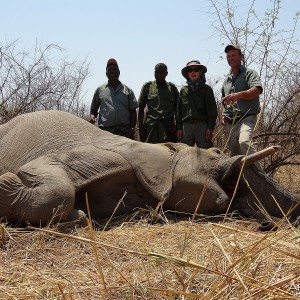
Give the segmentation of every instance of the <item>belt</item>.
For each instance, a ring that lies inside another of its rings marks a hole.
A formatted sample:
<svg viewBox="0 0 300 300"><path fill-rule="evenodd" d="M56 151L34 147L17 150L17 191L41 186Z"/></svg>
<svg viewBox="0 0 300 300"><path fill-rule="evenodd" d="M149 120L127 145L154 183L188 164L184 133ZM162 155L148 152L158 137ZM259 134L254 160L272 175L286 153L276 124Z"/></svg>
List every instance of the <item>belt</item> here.
<svg viewBox="0 0 300 300"><path fill-rule="evenodd" d="M188 122L192 124L196 124L201 122L202 121L195 119L189 118L185 120L184 121L184 122Z"/></svg>
<svg viewBox="0 0 300 300"><path fill-rule="evenodd" d="M100 124L99 128L104 130L109 129L110 129L114 128L119 127L123 128L130 127L129 123L128 125L121 125L107 126L101 126Z"/></svg>
<svg viewBox="0 0 300 300"><path fill-rule="evenodd" d="M231 125L236 124L240 121L248 117L252 116L256 116L256 114L247 114L249 115L238 116L234 118L229 118L231 117L224 116L224 120L227 121L225 122Z"/></svg>

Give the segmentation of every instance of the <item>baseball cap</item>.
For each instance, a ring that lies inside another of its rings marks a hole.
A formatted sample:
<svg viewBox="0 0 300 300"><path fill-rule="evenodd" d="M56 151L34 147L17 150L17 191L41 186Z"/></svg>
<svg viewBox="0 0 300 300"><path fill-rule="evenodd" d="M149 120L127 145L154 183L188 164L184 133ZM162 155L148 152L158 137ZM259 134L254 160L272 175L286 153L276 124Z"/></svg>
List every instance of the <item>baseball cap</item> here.
<svg viewBox="0 0 300 300"><path fill-rule="evenodd" d="M107 66L106 66L107 68L110 64L114 64L118 67L117 61L113 58L110 58L107 62Z"/></svg>
<svg viewBox="0 0 300 300"><path fill-rule="evenodd" d="M239 50L241 53L241 49L238 45L234 44L230 44L226 46L224 52L226 53L230 50Z"/></svg>

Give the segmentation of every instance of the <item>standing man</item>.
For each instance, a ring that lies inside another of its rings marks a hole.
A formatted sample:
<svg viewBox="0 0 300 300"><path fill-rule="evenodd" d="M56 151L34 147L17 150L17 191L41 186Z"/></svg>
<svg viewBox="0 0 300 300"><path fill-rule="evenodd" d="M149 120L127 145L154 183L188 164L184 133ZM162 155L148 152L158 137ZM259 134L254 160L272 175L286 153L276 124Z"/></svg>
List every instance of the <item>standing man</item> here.
<svg viewBox="0 0 300 300"><path fill-rule="evenodd" d="M185 67L182 70L183 77L187 80L187 84L181 88L177 109L177 120L178 118L177 134L178 140L190 146L198 145L196 147L207 149L213 147L212 139L218 113L216 102L212 88L206 84L205 74L207 70L206 66L202 65L198 60L194 60L187 63Z"/></svg>
<svg viewBox="0 0 300 300"><path fill-rule="evenodd" d="M155 66L154 75L156 81L150 81L144 84L141 90L139 101L139 109L138 116L140 140L143 142L153 143L172 142L176 142L176 128L175 121L176 109L179 93L177 88L173 83L165 81L168 73L167 67L164 63L160 63ZM147 105L146 119L144 117L144 112Z"/></svg>
<svg viewBox="0 0 300 300"><path fill-rule="evenodd" d="M220 113L221 117L221 124L225 126L225 130L229 137L228 145L232 156L246 153L251 154L257 150L251 145L251 140L253 132L257 119L257 115L260 111L259 95L261 94L263 90L259 76L256 71L246 68L242 63L244 57L242 52L238 45L230 44L226 46L225 51L228 63L231 69L222 87L222 95L223 99Z"/></svg>
<svg viewBox="0 0 300 300"><path fill-rule="evenodd" d="M116 60L112 58L108 60L106 68L106 74L108 81L96 89L91 105L90 112L90 122L95 123L99 109L98 124L101 129L105 130L117 135L125 136L134 140L134 132L137 120L136 111L138 104L133 91L127 86L121 82L119 80L120 71Z"/></svg>

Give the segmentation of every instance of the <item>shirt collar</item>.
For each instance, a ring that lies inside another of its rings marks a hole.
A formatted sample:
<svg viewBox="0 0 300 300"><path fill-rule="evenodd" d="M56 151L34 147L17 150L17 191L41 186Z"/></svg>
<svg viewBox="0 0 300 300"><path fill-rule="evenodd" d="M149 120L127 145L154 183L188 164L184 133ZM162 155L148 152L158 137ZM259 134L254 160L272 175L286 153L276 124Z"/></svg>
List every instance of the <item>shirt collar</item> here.
<svg viewBox="0 0 300 300"><path fill-rule="evenodd" d="M108 87L112 85L107 81L105 85L105 87ZM123 86L122 82L120 80L117 88L120 86Z"/></svg>
<svg viewBox="0 0 300 300"><path fill-rule="evenodd" d="M166 87L167 86L167 82L165 81L161 83L160 82L159 86L156 80L154 82L157 88L158 87Z"/></svg>
<svg viewBox="0 0 300 300"><path fill-rule="evenodd" d="M242 64L239 68L238 72L236 76L246 69L247 68L243 65ZM233 77L231 71L231 69L228 74L228 77L232 78Z"/></svg>

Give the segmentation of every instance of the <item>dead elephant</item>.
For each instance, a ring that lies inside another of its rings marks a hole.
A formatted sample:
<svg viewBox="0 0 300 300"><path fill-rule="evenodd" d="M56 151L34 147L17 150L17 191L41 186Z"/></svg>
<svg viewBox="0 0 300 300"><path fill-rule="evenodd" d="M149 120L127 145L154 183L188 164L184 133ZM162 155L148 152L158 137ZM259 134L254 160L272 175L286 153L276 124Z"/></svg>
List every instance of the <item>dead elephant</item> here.
<svg viewBox="0 0 300 300"><path fill-rule="evenodd" d="M164 209L188 213L194 213L204 188L205 193L196 212L204 214L221 214L227 211L233 191L228 187L237 181L243 156L228 157L216 148L205 150L180 144L161 144L155 145L142 143L108 133L71 114L58 111L44 111L20 115L0 127L0 216L10 220L25 221L35 225L45 225L49 222L58 222L77 218L81 208L85 209L85 195L87 191L92 216L99 218L105 218L110 216L126 191L123 203L116 209L119 214L132 211L135 207L156 206L160 201ZM280 217L298 202L297 196L288 193L264 174L260 174L253 165L246 166L234 203L241 212L250 215L261 206L272 216ZM299 208L293 211L294 216L299 216ZM246 159L246 165L251 164L251 159Z"/></svg>

